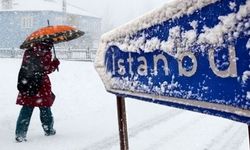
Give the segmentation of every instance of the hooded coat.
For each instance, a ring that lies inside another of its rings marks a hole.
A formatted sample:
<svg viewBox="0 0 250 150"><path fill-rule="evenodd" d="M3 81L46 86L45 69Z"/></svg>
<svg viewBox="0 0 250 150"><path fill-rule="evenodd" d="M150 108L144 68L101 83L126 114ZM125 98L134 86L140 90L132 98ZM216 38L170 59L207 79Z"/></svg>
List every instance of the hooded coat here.
<svg viewBox="0 0 250 150"><path fill-rule="evenodd" d="M55 97L55 96L52 92L51 87L51 83L48 74L54 72L60 63L58 59L52 60L52 52L51 54L52 45L46 44L37 44L32 47L33 48L28 49L24 52L23 59L21 67L23 67L25 63L29 60L30 57L34 57L35 59L39 59L39 64L42 69L41 85L39 85L38 92L34 95L30 95L25 92L21 92L19 91L17 98L16 104L25 106L38 107L51 107L54 101Z"/></svg>

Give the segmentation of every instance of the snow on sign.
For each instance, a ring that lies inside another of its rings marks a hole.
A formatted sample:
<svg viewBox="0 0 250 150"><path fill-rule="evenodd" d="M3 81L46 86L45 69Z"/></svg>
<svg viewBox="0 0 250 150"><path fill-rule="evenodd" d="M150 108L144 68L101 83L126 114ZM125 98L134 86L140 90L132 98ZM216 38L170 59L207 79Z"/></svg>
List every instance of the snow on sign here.
<svg viewBox="0 0 250 150"><path fill-rule="evenodd" d="M175 0L168 3L161 8L152 11L147 14L109 32L103 35L101 41L95 62L95 66L105 85L107 91L115 94L134 98L193 111L214 115L250 124L250 16L250 0Z"/></svg>

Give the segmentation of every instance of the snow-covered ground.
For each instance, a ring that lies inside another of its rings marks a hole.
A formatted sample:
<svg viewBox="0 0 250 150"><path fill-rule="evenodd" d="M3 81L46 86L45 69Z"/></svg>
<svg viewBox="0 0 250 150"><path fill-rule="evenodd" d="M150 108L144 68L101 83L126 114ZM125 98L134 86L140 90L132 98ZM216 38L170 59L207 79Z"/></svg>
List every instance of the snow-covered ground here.
<svg viewBox="0 0 250 150"><path fill-rule="evenodd" d="M103 85L94 68L93 64L89 62L61 61L60 71L50 75L54 92L57 97L52 109L55 119L55 128L57 132L56 136L44 137L39 117L39 111L35 108L32 118L28 134L28 141L24 143L16 143L14 140L15 125L18 114L21 107L15 104L17 93L16 85L17 79L17 75L21 61L20 59L6 59L0 58L0 65L1 70L0 75L0 144L1 150L98 150L119 150L118 125L116 111L116 103L115 96L106 92ZM248 150L248 139L247 126L244 124L221 118L196 113L132 99L128 98L126 102L129 138L129 146L131 150L163 150L167 149L172 150Z"/></svg>

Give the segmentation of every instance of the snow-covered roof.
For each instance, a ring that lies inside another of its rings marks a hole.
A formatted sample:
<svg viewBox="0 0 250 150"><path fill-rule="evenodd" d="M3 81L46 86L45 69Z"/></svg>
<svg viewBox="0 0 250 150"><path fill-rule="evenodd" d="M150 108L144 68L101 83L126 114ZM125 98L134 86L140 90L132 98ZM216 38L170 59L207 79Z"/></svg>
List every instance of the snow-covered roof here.
<svg viewBox="0 0 250 150"><path fill-rule="evenodd" d="M62 12L63 10L63 0L13 0L13 4L12 9L8 9L8 10L1 9L1 11L55 11ZM77 6L72 5L66 2L66 12L68 13L80 15L93 17L97 17L98 19L98 16L94 15Z"/></svg>

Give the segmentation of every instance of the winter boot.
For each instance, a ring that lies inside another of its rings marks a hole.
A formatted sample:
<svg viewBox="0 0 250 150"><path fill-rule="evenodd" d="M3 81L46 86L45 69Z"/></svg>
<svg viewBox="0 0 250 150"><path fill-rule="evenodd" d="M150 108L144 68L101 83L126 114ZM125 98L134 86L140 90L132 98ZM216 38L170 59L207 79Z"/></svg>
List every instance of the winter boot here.
<svg viewBox="0 0 250 150"><path fill-rule="evenodd" d="M28 140L26 138L21 136L18 136L15 138L16 142L21 143L22 142L26 142Z"/></svg>
<svg viewBox="0 0 250 150"><path fill-rule="evenodd" d="M56 134L56 130L54 129L50 130L45 132L45 136L52 136Z"/></svg>

